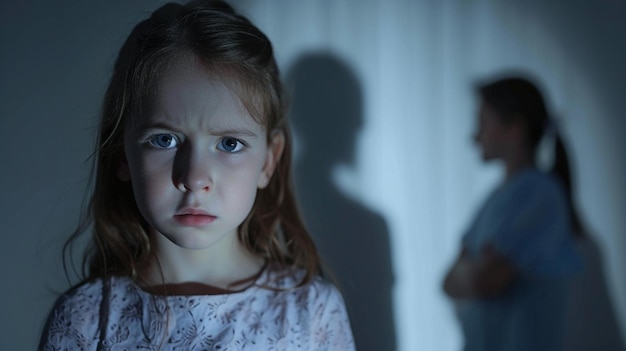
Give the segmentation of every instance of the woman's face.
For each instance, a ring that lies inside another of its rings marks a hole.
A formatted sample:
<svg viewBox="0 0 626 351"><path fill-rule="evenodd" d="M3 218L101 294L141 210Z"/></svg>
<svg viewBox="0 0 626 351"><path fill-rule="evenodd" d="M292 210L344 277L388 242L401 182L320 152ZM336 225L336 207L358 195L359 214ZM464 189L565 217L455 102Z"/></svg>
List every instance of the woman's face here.
<svg viewBox="0 0 626 351"><path fill-rule="evenodd" d="M488 104L483 101L479 110L477 128L474 138L481 150L483 160L488 161L496 159L502 159L508 151L511 146L512 128L512 124L506 124L503 120Z"/></svg>

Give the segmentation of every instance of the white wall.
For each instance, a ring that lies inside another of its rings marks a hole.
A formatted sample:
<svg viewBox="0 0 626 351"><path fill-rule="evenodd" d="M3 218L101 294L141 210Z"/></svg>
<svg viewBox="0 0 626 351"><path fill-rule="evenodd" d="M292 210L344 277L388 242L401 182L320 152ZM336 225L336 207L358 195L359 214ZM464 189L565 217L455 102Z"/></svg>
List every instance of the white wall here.
<svg viewBox="0 0 626 351"><path fill-rule="evenodd" d="M624 139L618 137L626 127L626 101L622 96L626 77L626 26L620 17L626 6L619 1L500 1L272 0L262 1L244 0L232 3L248 15L273 41L280 65L287 77L306 54L322 53L348 65L360 86L362 122L356 139L332 140L336 148L355 147L355 156L336 164L331 177L342 195L362 207L360 211L385 222L387 248L391 271L384 271L394 282L391 290L397 350L457 350L462 341L449 304L440 291L441 277L455 254L461 232L499 174L497 167L481 165L470 139L475 109L471 88L473 80L505 68L525 68L541 77L574 157L578 204L600 247L616 313L620 319L622 334L626 336L626 220L622 213L626 205ZM0 138L4 143L0 164L5 167L1 177L0 223L5 230L0 247L0 265L5 282L2 296L1 349L33 349L54 295L48 288L64 289L58 252L64 239L76 223L86 178L99 105L117 49L133 24L162 2L133 1L81 2L76 1L3 3L0 12ZM345 252L345 260L374 252L375 247L355 235L353 251ZM318 146L302 143L298 144L302 155Z"/></svg>

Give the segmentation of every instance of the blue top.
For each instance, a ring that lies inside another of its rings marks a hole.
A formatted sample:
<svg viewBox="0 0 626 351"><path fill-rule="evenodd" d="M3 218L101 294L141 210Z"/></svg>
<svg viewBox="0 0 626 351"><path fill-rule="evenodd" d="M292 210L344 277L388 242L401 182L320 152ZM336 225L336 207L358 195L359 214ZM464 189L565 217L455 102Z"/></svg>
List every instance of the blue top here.
<svg viewBox="0 0 626 351"><path fill-rule="evenodd" d="M571 226L571 219L565 190L559 180L553 176L532 168L520 172L494 191L483 206L463 238L463 244L471 256L478 256L485 245L491 244L497 252L506 256L517 267L518 275L511 287L495 298L473 299L460 302L458 311L465 336L465 351L511 350L557 351L561 348L567 287L567 278L581 269L581 261L575 251Z"/></svg>

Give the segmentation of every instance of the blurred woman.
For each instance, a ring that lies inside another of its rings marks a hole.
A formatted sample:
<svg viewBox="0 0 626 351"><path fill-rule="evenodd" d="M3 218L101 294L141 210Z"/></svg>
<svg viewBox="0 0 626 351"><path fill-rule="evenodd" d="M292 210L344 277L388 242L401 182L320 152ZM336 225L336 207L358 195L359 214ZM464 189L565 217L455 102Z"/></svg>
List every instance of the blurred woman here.
<svg viewBox="0 0 626 351"><path fill-rule="evenodd" d="M580 269L580 260L575 251L574 238L582 233L580 222L572 206L571 181L566 151L546 107L543 97L536 85L523 77L505 77L478 87L480 102L476 140L485 162L500 161L505 168L504 177L485 202L462 238L460 253L444 278L444 292L457 302L460 321L464 332L466 351L515 350L561 350L568 279ZM540 141L548 132L554 136L554 163L549 171L539 170L535 155Z"/></svg>

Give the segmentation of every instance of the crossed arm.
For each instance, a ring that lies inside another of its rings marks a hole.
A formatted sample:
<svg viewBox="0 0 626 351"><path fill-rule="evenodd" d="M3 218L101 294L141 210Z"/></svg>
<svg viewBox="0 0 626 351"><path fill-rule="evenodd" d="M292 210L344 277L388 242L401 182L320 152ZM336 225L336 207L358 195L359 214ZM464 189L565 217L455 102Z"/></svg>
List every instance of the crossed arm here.
<svg viewBox="0 0 626 351"><path fill-rule="evenodd" d="M504 256L496 251L493 247L488 245L484 247L482 251L478 257L471 257L465 248L462 249L454 263L447 273L443 283L443 288L446 294L452 298L456 299L473 298L483 298L496 297L505 291L513 282L517 274L517 270L512 262Z"/></svg>

